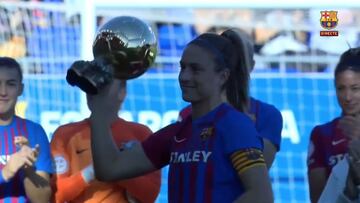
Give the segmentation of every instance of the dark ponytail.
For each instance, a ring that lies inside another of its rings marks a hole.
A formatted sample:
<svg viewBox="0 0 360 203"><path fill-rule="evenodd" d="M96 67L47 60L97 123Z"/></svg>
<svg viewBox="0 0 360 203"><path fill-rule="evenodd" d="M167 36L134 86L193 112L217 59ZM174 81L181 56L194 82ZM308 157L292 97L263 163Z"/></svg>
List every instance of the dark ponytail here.
<svg viewBox="0 0 360 203"><path fill-rule="evenodd" d="M239 34L232 30L227 30L220 35L213 33L203 33L188 44L195 44L205 48L213 54L214 58L218 65L215 71L221 71L227 68L230 72L229 78L221 88L225 90L227 99L230 104L238 110L245 113L248 109L249 87L249 72L252 68L253 64L253 58L248 56L253 54L252 50L249 50L249 40L244 37L244 35Z"/></svg>
<svg viewBox="0 0 360 203"><path fill-rule="evenodd" d="M340 58L339 62L336 67L335 70L335 79L338 74L347 70L351 70L358 73L360 72L360 48L351 48L343 53Z"/></svg>
<svg viewBox="0 0 360 203"><path fill-rule="evenodd" d="M226 87L226 93L228 101L232 105L237 109L242 112L246 112L248 110L249 98L249 89L250 71L252 70L254 62L253 59L253 51L251 42L247 36L242 32L238 32L234 30L231 29L224 31L221 35L225 37L230 40L234 47L234 51L237 56L237 61L235 66L228 80Z"/></svg>

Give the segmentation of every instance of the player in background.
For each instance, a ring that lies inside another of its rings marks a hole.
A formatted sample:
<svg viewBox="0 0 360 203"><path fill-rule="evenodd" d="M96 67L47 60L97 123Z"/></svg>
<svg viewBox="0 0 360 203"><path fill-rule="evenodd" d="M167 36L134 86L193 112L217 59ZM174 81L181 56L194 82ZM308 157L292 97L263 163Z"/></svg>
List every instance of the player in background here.
<svg viewBox="0 0 360 203"><path fill-rule="evenodd" d="M250 98L249 106L247 112L246 112L255 123L255 127L260 137L262 137L264 143L264 147L263 152L266 164L268 169L270 169L275 158L276 153L280 150L281 138L281 133L283 125L283 119L281 114L279 110L274 106L261 101L251 97ZM251 72L253 69L255 64L254 55L254 46L252 41L248 35L244 31L236 29L231 29L235 31L227 34L237 34L244 42L246 47L247 47L245 55L251 63L249 71ZM189 105L180 111L179 116L179 120L182 120L187 117L191 115L191 105ZM239 48L242 49L241 45Z"/></svg>
<svg viewBox="0 0 360 203"><path fill-rule="evenodd" d="M309 183L311 202L318 202L320 196L325 186L330 173L331 173L334 166L340 162L348 152L348 145L355 139L359 139L360 135L360 60L360 49L358 48L348 50L341 55L340 60L335 69L335 86L337 98L343 114L327 123L320 125L314 127L311 134L308 156L308 171Z"/></svg>
<svg viewBox="0 0 360 203"><path fill-rule="evenodd" d="M22 94L24 86L22 82L23 77L21 67L14 59L7 57L0 57L0 202L28 202L45 203L49 202L51 194L51 188L49 183L50 179L50 175L52 172L51 157L48 140L44 130L40 125L26 119L23 119L15 115L15 107L18 97Z"/></svg>
<svg viewBox="0 0 360 203"><path fill-rule="evenodd" d="M114 182L103 182L96 180L92 163L90 137L90 123L88 119L82 121L61 126L55 131L54 136L51 142L51 150L55 161L56 173L53 177L53 182L55 193L53 202L59 203L68 202L88 203L93 202L111 202L121 203L134 202L151 203L155 201L160 189L161 175L159 170L147 175L132 179ZM106 112L112 127L111 128L114 142L118 151L125 147L124 143L134 140L142 141L146 139L151 133L150 129L143 125L137 123L129 122L119 118L118 113L126 96L126 81L120 81L116 80L111 86L111 102L117 107L112 111ZM93 108L91 101L93 96L87 95L88 106L91 111ZM112 167L112 160L109 160L110 167ZM107 151L107 148L102 149Z"/></svg>
<svg viewBox="0 0 360 203"><path fill-rule="evenodd" d="M90 116L92 149L96 177L104 181L111 181L138 176L161 168L169 164L168 195L169 202L244 202L261 203L273 202L272 190L268 173L262 152L262 142L250 118L244 113L247 108L248 98L249 67L250 62L243 52L238 52L238 47L243 44L242 40L234 35L206 33L199 36L187 45L180 60L179 82L184 100L192 103L192 116L182 121L170 125L160 130L141 143L132 143L130 147L120 152L112 141L108 113L117 110L111 101L111 89L105 88L91 100L93 108ZM237 104L234 108L228 104L228 99Z"/></svg>

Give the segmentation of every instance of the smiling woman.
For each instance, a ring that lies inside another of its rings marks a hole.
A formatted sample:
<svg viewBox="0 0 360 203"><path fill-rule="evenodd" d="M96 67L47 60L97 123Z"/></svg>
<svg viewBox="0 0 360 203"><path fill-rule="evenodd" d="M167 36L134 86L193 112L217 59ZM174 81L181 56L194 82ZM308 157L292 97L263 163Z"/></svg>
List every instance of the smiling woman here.
<svg viewBox="0 0 360 203"><path fill-rule="evenodd" d="M5 125L9 124L15 112L15 107L17 100L18 96L22 94L23 89L22 78L22 73L19 65L14 61L9 58L3 58L2 61L4 61L3 64L0 64L0 114L1 118L0 120L0 124ZM14 68L8 68L12 66Z"/></svg>
<svg viewBox="0 0 360 203"><path fill-rule="evenodd" d="M355 116L360 113L360 61L358 57L360 56L360 48L356 49L352 49L344 53L341 58L339 64L335 70L335 82L337 98L340 105L342 109L344 115Z"/></svg>
<svg viewBox="0 0 360 203"><path fill-rule="evenodd" d="M311 202L317 202L321 195L322 197L322 202L335 201L337 198L332 195L337 194L339 192L327 192L322 195L321 194L327 182L330 174L333 173L338 174L338 169L335 170L335 167L343 166L344 157L346 157L349 150L349 145L353 147L352 143L360 138L360 59L360 48L354 48L348 50L342 54L339 62L335 70L335 85L338 102L342 110L342 115L325 124L317 126L312 131L308 157L308 170ZM341 194L344 188L336 188ZM344 184L347 177L343 176ZM354 182L348 185L354 187ZM347 174L347 169L345 172L341 174ZM355 184L360 185L360 181Z"/></svg>
<svg viewBox="0 0 360 203"><path fill-rule="evenodd" d="M262 143L251 120L244 112L247 107L248 98L249 66L244 52L239 52L238 46L245 46L241 39L236 39L225 34L234 31L228 30L222 34L206 33L197 37L186 46L180 61L181 70L179 74L179 80L184 100L191 102L193 109L192 115L182 121L168 126L160 130L141 143L134 144L129 148L119 151L111 138L110 121L109 112L116 112L117 108L112 101L110 85L91 99L92 113L90 118L91 128L91 143L96 179L103 181L109 181L120 180L138 176L163 167L169 164L169 185L168 194L169 202L246 202L261 203L274 202L268 174L262 152ZM236 105L236 109L228 104L227 97Z"/></svg>
<svg viewBox="0 0 360 203"><path fill-rule="evenodd" d="M228 69L224 68L222 69L217 67L226 67L224 66L219 66L211 60L206 60L216 54L209 51L204 47L198 45L194 44L190 44L183 54L182 60L180 61L181 69L179 76L179 80L183 98L185 101L190 102L195 106L194 108L195 110L197 105L198 109L210 109L222 102L220 100L222 92L222 90L226 80L228 79L230 72ZM193 118L197 117L202 116L203 113L195 114ZM207 46L211 46L210 44Z"/></svg>
<svg viewBox="0 0 360 203"><path fill-rule="evenodd" d="M48 202L50 198L51 192L49 181L49 176L52 172L51 159L48 140L42 127L34 122L19 117L15 115L15 106L17 102L17 98L21 95L23 90L22 73L20 66L14 59L6 57L0 57L0 149L0 202L6 201L27 202Z"/></svg>

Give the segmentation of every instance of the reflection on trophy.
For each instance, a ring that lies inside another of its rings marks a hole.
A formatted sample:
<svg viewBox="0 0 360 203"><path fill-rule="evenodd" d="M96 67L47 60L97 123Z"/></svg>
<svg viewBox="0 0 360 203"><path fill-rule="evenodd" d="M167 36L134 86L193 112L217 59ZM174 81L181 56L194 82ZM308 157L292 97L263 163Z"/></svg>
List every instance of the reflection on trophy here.
<svg viewBox="0 0 360 203"><path fill-rule="evenodd" d="M150 26L135 17L121 16L112 19L101 27L93 43L93 49L94 61L75 61L68 70L66 78L68 83L73 86L77 85L80 89L89 94L97 94L100 89L110 82L114 77L119 79L126 80L135 78L146 72L146 71L155 60L157 49L157 43L155 35Z"/></svg>

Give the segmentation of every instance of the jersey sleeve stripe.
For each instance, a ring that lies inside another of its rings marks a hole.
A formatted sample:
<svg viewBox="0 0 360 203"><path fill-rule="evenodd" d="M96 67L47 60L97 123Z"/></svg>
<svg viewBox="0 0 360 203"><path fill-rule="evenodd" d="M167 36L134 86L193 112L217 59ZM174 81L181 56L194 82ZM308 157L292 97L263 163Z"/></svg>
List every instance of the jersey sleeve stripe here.
<svg viewBox="0 0 360 203"><path fill-rule="evenodd" d="M263 161L262 163L255 163L246 167L242 168L241 170L237 170L238 174L242 174L243 173L249 169L257 166L262 166L266 167L266 165Z"/></svg>
<svg viewBox="0 0 360 203"><path fill-rule="evenodd" d="M250 148L246 149L245 149L234 152L231 156L231 158L235 157L236 156L243 155L247 155L249 153L255 153L253 152L257 153L261 153L262 155L262 151L258 149Z"/></svg>
<svg viewBox="0 0 360 203"><path fill-rule="evenodd" d="M248 160L248 159L247 155L242 155L244 156L239 156L235 157L232 159L234 164L236 164L240 162L244 162L244 161ZM260 156L260 158L264 158L262 153Z"/></svg>
<svg viewBox="0 0 360 203"><path fill-rule="evenodd" d="M231 156L231 159L233 166L238 173L241 173L252 167L261 165L265 166L265 162L263 154L261 150L255 149L250 148L250 149L241 150L233 153Z"/></svg>
<svg viewBox="0 0 360 203"><path fill-rule="evenodd" d="M254 163L263 163L261 162L265 163L263 159L258 159L260 160L248 160L244 162L237 164L238 165L233 164L233 166L234 166L236 170L240 170L240 169L248 166L253 164Z"/></svg>

